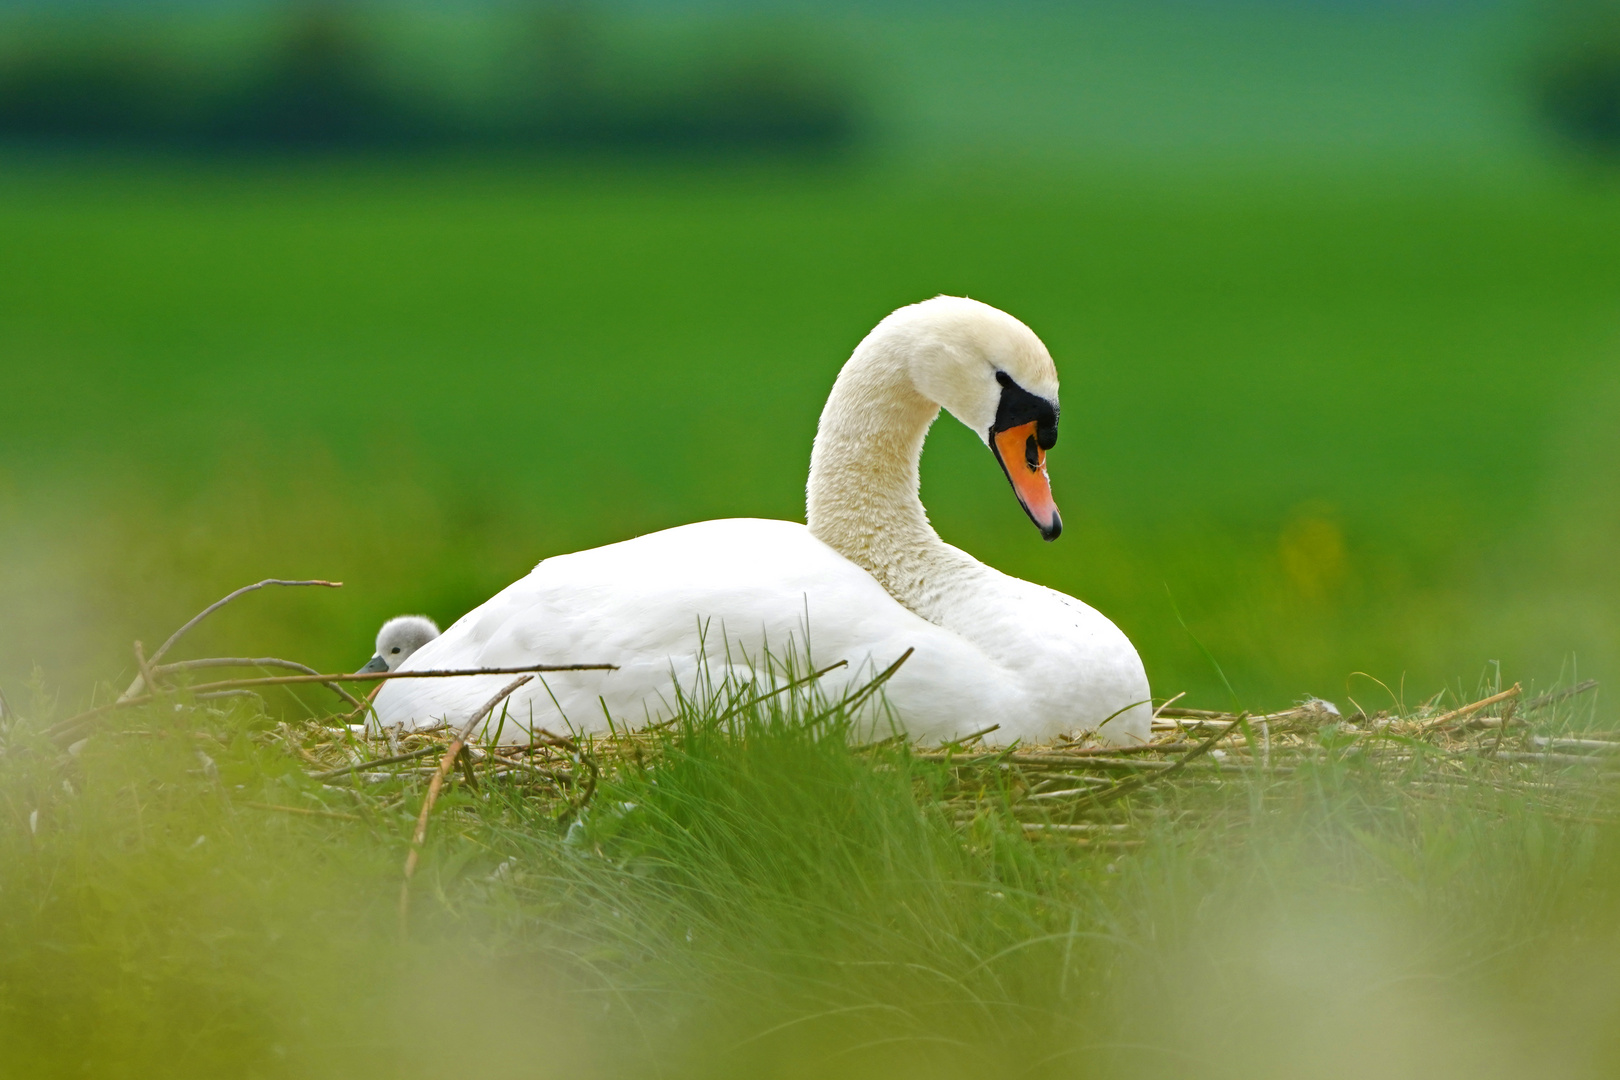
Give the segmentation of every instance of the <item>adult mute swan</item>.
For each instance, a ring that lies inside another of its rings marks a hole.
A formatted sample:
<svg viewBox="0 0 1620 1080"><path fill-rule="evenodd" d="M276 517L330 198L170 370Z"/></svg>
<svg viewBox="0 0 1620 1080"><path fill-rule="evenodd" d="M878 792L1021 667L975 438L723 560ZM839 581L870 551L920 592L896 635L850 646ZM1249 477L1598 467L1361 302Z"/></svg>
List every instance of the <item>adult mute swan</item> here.
<svg viewBox="0 0 1620 1080"><path fill-rule="evenodd" d="M960 738L999 723L990 741L1046 742L1059 734L1093 731L1115 744L1147 740L1150 720L1149 687L1141 661L1126 636L1094 608L1054 590L1005 575L940 540L920 503L918 465L926 433L942 407L980 436L1002 467L1025 511L1048 541L1062 530L1044 464L1058 430L1058 378L1047 349L1027 326L1000 310L970 299L942 296L896 310L868 334L842 368L819 420L807 488L807 525L762 519L724 519L686 525L599 548L550 558L410 656L403 670L509 667L547 663L613 663L619 670L549 674L514 693L503 738L525 740L524 726L602 731L609 723L634 726L670 713L673 677L690 689L702 665L734 665L808 640L816 665L847 659L850 667L825 678L830 694L866 679L913 647L916 652L883 689L901 724L913 739ZM418 727L465 718L505 683L505 675L389 681L375 701L381 723Z"/></svg>

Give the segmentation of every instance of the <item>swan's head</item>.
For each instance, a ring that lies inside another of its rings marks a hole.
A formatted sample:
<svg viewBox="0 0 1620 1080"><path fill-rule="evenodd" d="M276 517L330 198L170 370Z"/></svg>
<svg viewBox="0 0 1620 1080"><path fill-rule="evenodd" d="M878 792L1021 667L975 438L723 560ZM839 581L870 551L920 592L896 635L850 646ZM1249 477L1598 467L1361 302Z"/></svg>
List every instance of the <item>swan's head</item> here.
<svg viewBox="0 0 1620 1080"><path fill-rule="evenodd" d="M359 672L370 673L397 670L406 659L420 648L440 635L439 627L426 616L410 615L390 619L382 627L377 636L375 654Z"/></svg>
<svg viewBox="0 0 1620 1080"><path fill-rule="evenodd" d="M1057 370L1045 345L1024 323L1000 310L968 298L941 296L894 311L878 329L890 327L905 344L911 378L916 388L978 434L1000 463L1021 504L1046 540L1056 539L1063 527L1046 472L1045 456L1057 440L1059 413Z"/></svg>

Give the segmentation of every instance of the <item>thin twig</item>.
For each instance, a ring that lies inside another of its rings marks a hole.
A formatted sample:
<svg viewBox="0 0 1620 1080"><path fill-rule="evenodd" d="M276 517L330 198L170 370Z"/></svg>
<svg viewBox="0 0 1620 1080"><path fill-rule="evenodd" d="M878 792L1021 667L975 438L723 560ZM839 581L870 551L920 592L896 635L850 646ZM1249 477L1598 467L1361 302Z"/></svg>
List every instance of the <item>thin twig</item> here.
<svg viewBox="0 0 1620 1080"><path fill-rule="evenodd" d="M210 605L174 632L150 657L150 662L156 664L187 633L211 614L243 595L271 585L282 586L314 586L334 588L341 587L343 583L316 579L304 580L265 579L257 583L238 589Z"/></svg>
<svg viewBox="0 0 1620 1080"><path fill-rule="evenodd" d="M409 898L409 886L419 860L420 851L425 839L429 817L446 777L476 726L499 704L520 687L534 679L534 674L526 674L514 680L481 707L467 720L446 749L432 778L418 818L404 867L399 904L399 927L402 938L408 930Z"/></svg>
<svg viewBox="0 0 1620 1080"><path fill-rule="evenodd" d="M298 580L266 579L257 583L236 590L205 608L173 633L150 657L149 662L154 665L187 633L211 614L243 595L271 585L286 586L306 586L341 587L342 583L322 580ZM120 697L120 701L133 698L140 693L143 686L151 686L138 676Z"/></svg>
<svg viewBox="0 0 1620 1080"><path fill-rule="evenodd" d="M438 745L429 745L407 753L347 765L311 775L312 779L325 780L352 773L356 773L410 761L429 755L441 749Z"/></svg>
<svg viewBox="0 0 1620 1080"><path fill-rule="evenodd" d="M259 668L278 667L298 671L305 674L318 675L316 669L300 663L273 657L253 658L215 658L199 659L154 666L151 673L159 677L176 672L208 668L231 667L255 667ZM336 683L327 683L331 689L354 706L364 709L364 704Z"/></svg>
<svg viewBox="0 0 1620 1080"><path fill-rule="evenodd" d="M270 676L199 684L190 688L194 692L250 686L288 685L333 682L367 682L396 679L465 677L527 673L545 673L608 670L617 670L617 664L565 664L453 670L334 673L318 673L311 675Z"/></svg>
<svg viewBox="0 0 1620 1080"><path fill-rule="evenodd" d="M354 723L360 716L373 709L374 700L384 687L379 684L368 693L363 701L359 702L358 707L340 719L345 726ZM369 718L367 722L369 732ZM373 710L373 719L375 715Z"/></svg>
<svg viewBox="0 0 1620 1080"><path fill-rule="evenodd" d="M347 682L362 682L402 678L434 678L541 672L616 670L616 664L574 664L570 665L534 665L523 667L395 672L342 673L251 678L200 684L188 688L192 694L199 694L220 690L263 686ZM84 722L116 709L141 706L155 701L157 695L146 694L135 697L124 697L61 721L47 729L47 735L59 742L65 736L75 733Z"/></svg>

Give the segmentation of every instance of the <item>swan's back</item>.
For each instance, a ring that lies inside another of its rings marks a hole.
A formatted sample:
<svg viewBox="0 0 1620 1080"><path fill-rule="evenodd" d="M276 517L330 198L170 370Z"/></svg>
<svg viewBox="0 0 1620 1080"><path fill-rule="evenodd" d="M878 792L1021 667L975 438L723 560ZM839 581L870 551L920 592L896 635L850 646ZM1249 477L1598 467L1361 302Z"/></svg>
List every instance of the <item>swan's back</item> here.
<svg viewBox="0 0 1620 1080"><path fill-rule="evenodd" d="M835 695L891 663L909 647L918 650L892 682L891 693L906 704L907 729L915 736L958 733L995 723L1024 697L977 649L903 608L866 572L815 538L799 523L759 519L728 519L688 525L589 550L550 558L412 655L403 671L581 663L616 663L617 671L548 674L513 695L503 741L527 741L526 728L602 732L608 725L603 705L615 724L637 726L672 713L674 682L690 691L705 663L716 681L731 667L745 679L771 654L821 666L847 659L850 667L825 677L823 690ZM382 723L421 727L466 717L506 682L500 675L449 679L395 680L386 685L375 704Z"/></svg>

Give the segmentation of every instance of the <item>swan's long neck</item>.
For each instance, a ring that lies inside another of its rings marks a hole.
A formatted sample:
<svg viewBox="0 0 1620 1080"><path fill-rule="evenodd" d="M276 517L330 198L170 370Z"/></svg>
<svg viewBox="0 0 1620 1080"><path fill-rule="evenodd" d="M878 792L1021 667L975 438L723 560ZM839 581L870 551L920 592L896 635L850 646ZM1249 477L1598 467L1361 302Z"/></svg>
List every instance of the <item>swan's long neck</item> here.
<svg viewBox="0 0 1620 1080"><path fill-rule="evenodd" d="M869 572L902 604L930 621L941 622L940 601L952 578L980 565L938 538L919 497L919 464L923 443L940 407L915 389L903 351L875 336L866 340L842 369L822 414L814 444L807 490L807 523L812 534Z"/></svg>

